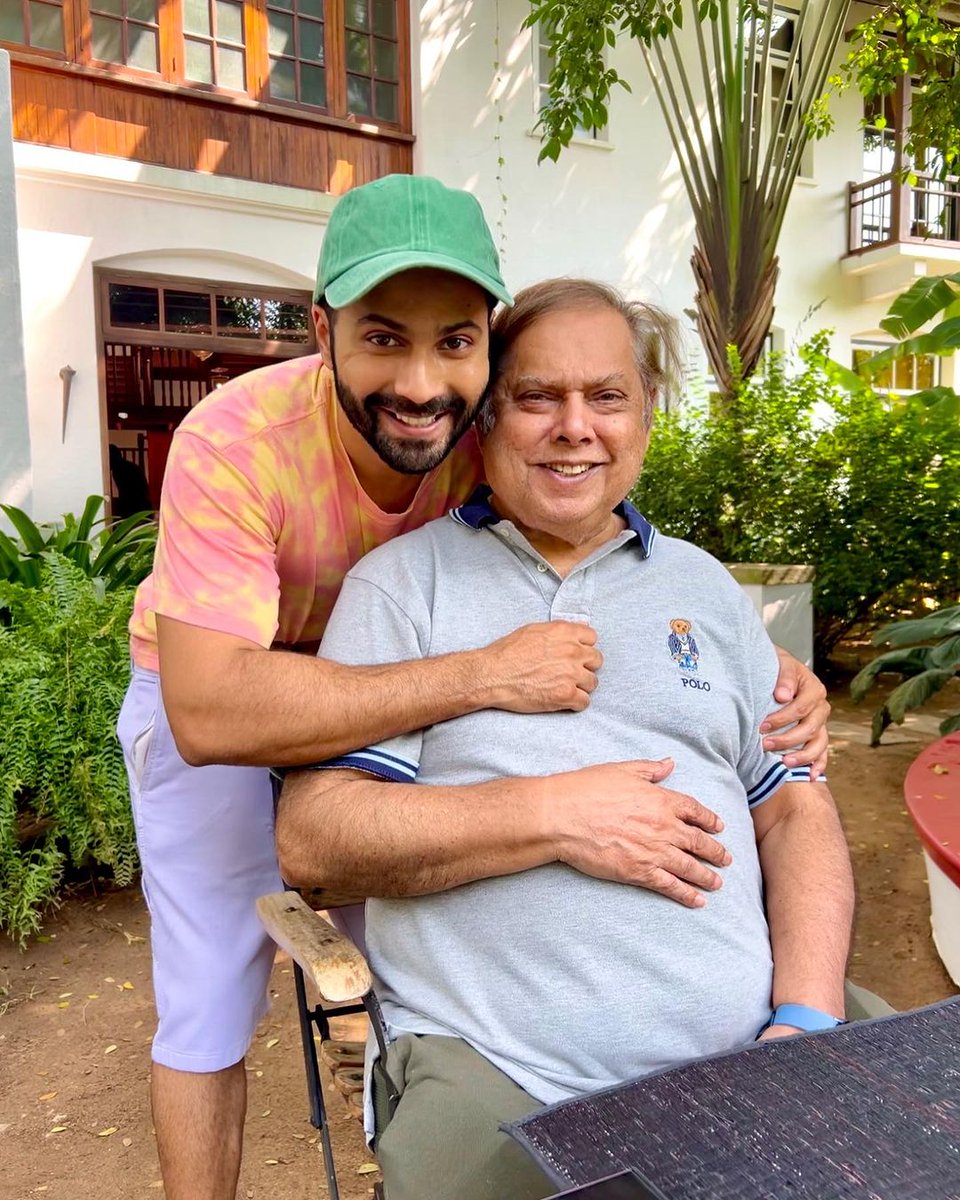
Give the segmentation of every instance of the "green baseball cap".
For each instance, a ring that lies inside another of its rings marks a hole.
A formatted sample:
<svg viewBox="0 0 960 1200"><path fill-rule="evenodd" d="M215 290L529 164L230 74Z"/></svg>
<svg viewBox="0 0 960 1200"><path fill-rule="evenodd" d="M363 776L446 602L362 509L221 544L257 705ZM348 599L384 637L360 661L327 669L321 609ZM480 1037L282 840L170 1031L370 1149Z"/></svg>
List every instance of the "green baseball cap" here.
<svg viewBox="0 0 960 1200"><path fill-rule="evenodd" d="M320 255L314 301L324 298L333 309L347 306L393 275L412 268L437 268L468 278L508 306L513 303L500 274L498 254L478 200L466 191L448 188L433 177L392 174L349 191L339 199L330 217Z"/></svg>

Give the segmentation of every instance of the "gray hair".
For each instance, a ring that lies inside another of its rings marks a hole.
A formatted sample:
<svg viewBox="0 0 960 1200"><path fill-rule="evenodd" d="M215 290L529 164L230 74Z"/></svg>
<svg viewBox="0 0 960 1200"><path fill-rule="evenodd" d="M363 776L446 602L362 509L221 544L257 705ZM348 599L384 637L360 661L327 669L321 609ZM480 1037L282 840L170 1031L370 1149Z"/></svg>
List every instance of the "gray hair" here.
<svg viewBox="0 0 960 1200"><path fill-rule="evenodd" d="M491 387L478 419L481 432L489 433L496 420L495 402L500 398L503 366L509 353L519 336L539 319L557 311L587 308L608 308L623 317L630 330L635 363L642 383L644 398L644 418L647 425L651 423L658 398L666 391L676 386L682 374L682 359L677 321L659 308L645 302L629 301L615 288L598 281L576 278L554 278L518 291L513 307L501 309L495 316L491 326L491 350L492 360Z"/></svg>

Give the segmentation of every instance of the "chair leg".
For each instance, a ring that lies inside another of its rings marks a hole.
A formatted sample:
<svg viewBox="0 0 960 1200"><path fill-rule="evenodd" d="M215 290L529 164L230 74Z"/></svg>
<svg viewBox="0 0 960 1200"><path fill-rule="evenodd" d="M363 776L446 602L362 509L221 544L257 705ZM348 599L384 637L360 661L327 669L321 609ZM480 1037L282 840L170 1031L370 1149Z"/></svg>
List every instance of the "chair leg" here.
<svg viewBox="0 0 960 1200"><path fill-rule="evenodd" d="M340 1200L328 1123L326 1118L320 1069L313 1033L313 1017L307 1002L305 983L302 968L294 961L293 968L297 994L297 1004L303 1050L311 1120L311 1124L319 1131L329 1200ZM321 1036L329 1036L329 1030L320 1029Z"/></svg>

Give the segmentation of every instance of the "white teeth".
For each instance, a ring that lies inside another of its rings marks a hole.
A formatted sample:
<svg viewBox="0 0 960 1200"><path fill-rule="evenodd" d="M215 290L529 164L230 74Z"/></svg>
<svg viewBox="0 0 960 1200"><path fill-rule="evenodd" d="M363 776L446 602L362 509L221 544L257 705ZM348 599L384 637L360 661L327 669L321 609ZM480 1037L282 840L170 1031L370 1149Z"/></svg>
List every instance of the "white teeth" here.
<svg viewBox="0 0 960 1200"><path fill-rule="evenodd" d="M568 475L578 475L584 473L590 469L593 464L581 464L558 463L554 464L548 464L549 469L561 474Z"/></svg>
<svg viewBox="0 0 960 1200"><path fill-rule="evenodd" d="M433 414L426 416L412 416L391 411L390 415L396 420L406 425L413 427L426 427L435 423L441 414Z"/></svg>

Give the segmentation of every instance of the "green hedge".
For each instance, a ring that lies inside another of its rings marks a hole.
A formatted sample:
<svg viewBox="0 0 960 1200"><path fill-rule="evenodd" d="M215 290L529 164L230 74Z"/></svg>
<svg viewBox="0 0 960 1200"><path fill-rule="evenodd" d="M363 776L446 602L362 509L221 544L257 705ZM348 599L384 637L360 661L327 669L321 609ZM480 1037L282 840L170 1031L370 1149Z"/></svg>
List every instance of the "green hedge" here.
<svg viewBox="0 0 960 1200"><path fill-rule="evenodd" d="M81 567L54 550L46 550L39 562L35 585L0 579L0 926L20 942L39 928L42 909L54 900L67 868L107 867L121 886L133 880L137 861L124 766L114 727L129 677L127 626L135 590L128 586L108 590L103 579L90 578Z"/></svg>
<svg viewBox="0 0 960 1200"><path fill-rule="evenodd" d="M814 566L815 641L818 657L827 656L840 638L861 622L885 619L925 598L938 603L955 602L960 591L960 424L947 405L933 406L864 389L850 393L837 383L826 358L827 334L820 333L803 349L804 368L791 375L782 355L771 355L764 374L743 384L729 407L689 399L670 414L658 415L643 472L631 498L664 532L692 540L726 562L804 563Z"/></svg>

